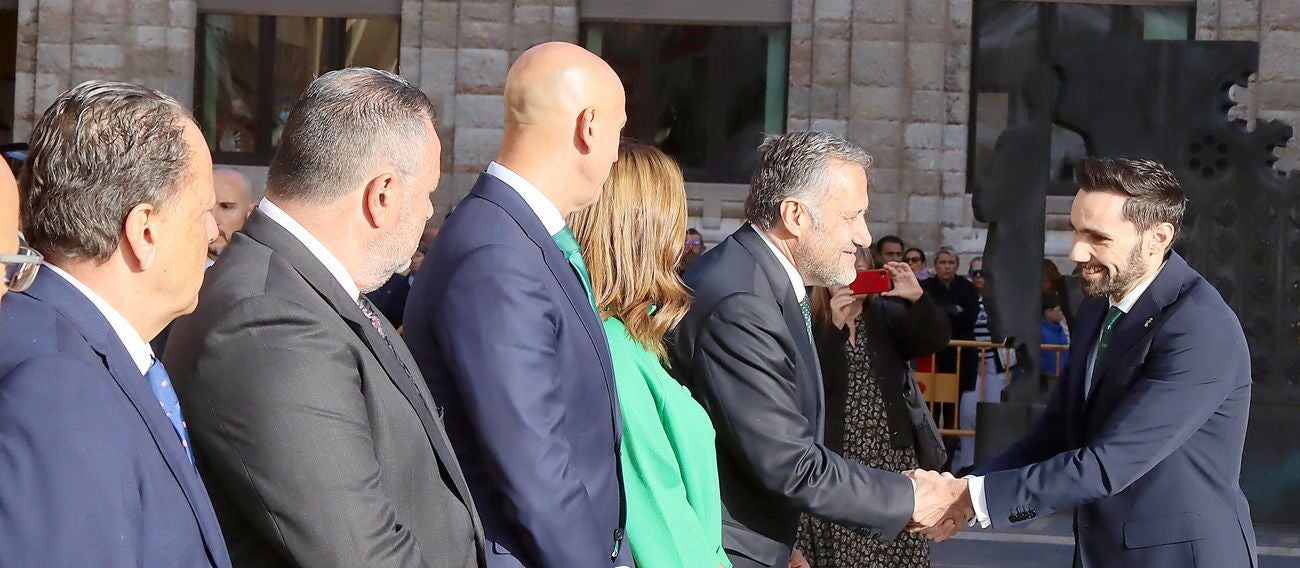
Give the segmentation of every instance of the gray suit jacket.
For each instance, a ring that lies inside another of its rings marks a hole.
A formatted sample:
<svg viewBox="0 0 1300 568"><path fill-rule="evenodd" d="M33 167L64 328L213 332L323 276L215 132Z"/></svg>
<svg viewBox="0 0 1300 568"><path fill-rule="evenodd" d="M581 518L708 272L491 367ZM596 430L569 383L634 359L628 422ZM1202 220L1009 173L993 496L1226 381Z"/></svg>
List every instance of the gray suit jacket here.
<svg viewBox="0 0 1300 568"><path fill-rule="evenodd" d="M199 468L215 506L235 566L384 567L464 567L485 565L482 530L463 476L414 361L392 326L384 321L387 334L395 340L396 355L324 265L288 231L257 211L206 275L196 312L176 322L164 356L185 412Z"/></svg>

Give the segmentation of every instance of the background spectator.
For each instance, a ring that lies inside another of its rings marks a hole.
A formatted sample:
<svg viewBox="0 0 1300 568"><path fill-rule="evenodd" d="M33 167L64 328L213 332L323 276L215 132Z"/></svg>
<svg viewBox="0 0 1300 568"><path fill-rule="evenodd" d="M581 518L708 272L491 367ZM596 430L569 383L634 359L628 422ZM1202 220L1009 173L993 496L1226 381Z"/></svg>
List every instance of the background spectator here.
<svg viewBox="0 0 1300 568"><path fill-rule="evenodd" d="M927 258L925 252L918 248L913 247L906 250L904 254L904 261L911 267L919 282L930 278L934 275L934 271L927 266Z"/></svg>
<svg viewBox="0 0 1300 568"><path fill-rule="evenodd" d="M1042 306L1043 316L1041 326L1041 345L1063 345L1068 346L1070 342L1068 332L1064 324L1064 315L1059 298L1053 295L1044 295L1042 299ZM1043 374L1050 376L1058 376L1065 368L1069 358L1069 352L1042 349L1040 356L1040 369Z"/></svg>

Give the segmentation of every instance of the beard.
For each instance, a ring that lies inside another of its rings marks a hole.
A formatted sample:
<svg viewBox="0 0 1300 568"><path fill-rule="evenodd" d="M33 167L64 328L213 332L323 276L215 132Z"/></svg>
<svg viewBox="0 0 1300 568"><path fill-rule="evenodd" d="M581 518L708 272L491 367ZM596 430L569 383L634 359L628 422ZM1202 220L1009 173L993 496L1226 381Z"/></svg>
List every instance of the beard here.
<svg viewBox="0 0 1300 568"><path fill-rule="evenodd" d="M792 251L796 267L800 267L813 281L806 284L820 286L848 286L856 277L856 269L852 266L846 266L841 263L842 247L835 245L829 241L820 239L820 235L814 235L814 242L806 244L797 241Z"/></svg>
<svg viewBox="0 0 1300 568"><path fill-rule="evenodd" d="M411 265L411 257L419 246L420 230L410 230L402 225L407 224L406 220L399 220L399 229L393 231L367 247L367 256L375 260L372 269L368 271L366 282L357 282L359 290L363 293L368 293L380 288L395 274L405 271ZM424 223L420 223L415 229L422 229Z"/></svg>
<svg viewBox="0 0 1300 568"><path fill-rule="evenodd" d="M1087 296L1096 298L1114 295L1127 289L1143 276L1144 270L1141 253L1142 243L1138 242L1131 250L1124 266L1113 274L1108 268L1096 263L1078 263L1082 273L1089 269L1098 268L1102 270L1098 279L1093 281L1081 276L1080 281L1082 290Z"/></svg>

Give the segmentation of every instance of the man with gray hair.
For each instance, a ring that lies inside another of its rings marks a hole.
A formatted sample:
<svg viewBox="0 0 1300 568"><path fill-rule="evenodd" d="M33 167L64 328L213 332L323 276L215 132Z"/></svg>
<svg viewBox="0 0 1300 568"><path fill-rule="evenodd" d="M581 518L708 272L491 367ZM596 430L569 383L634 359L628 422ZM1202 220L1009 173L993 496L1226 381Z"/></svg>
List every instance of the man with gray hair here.
<svg viewBox="0 0 1300 568"><path fill-rule="evenodd" d="M735 567L784 566L791 554L800 513L815 514L878 538L892 539L908 527L938 539L947 538L968 515L949 508L965 492L965 482L926 471L905 475L873 469L837 455L822 444L824 415L822 378L812 338L810 304L806 286L844 286L855 280L855 250L872 244L866 221L869 154L837 136L818 132L794 132L768 138L762 145L746 206L748 223L701 257L684 277L695 296L689 313L677 328L671 350L672 370L709 412L716 427L724 518L724 547Z"/></svg>
<svg viewBox="0 0 1300 568"><path fill-rule="evenodd" d="M226 567L230 562L214 508L194 466L186 423L167 372L146 343L176 317L193 310L203 278L206 247L217 231L210 213L214 199L211 158L203 136L188 109L167 95L137 85L90 80L59 96L35 125L20 187L22 223L30 246L47 259L27 291L8 294L0 322L0 428L0 566L111 566Z"/></svg>
<svg viewBox="0 0 1300 568"><path fill-rule="evenodd" d="M236 565L335 567L478 567L484 564L483 534L465 480L440 421L441 412L395 328L364 298L408 262L434 209L429 196L440 180L440 144L433 125L434 109L424 93L397 75L363 67L329 72L312 82L292 109L268 173L267 195L208 274L195 314L177 323L166 352L194 437L199 466L209 483Z"/></svg>

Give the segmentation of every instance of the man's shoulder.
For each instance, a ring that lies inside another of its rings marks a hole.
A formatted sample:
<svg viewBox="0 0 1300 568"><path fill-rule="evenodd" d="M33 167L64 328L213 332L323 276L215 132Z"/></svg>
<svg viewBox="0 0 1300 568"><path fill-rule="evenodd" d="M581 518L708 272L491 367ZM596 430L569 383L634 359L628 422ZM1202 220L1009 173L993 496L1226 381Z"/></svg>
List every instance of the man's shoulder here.
<svg viewBox="0 0 1300 568"><path fill-rule="evenodd" d="M0 311L0 344L6 347L0 350L0 373L26 360L49 355L67 356L71 355L83 358L95 358L89 343L73 323L54 305L27 295L10 293L5 296Z"/></svg>

